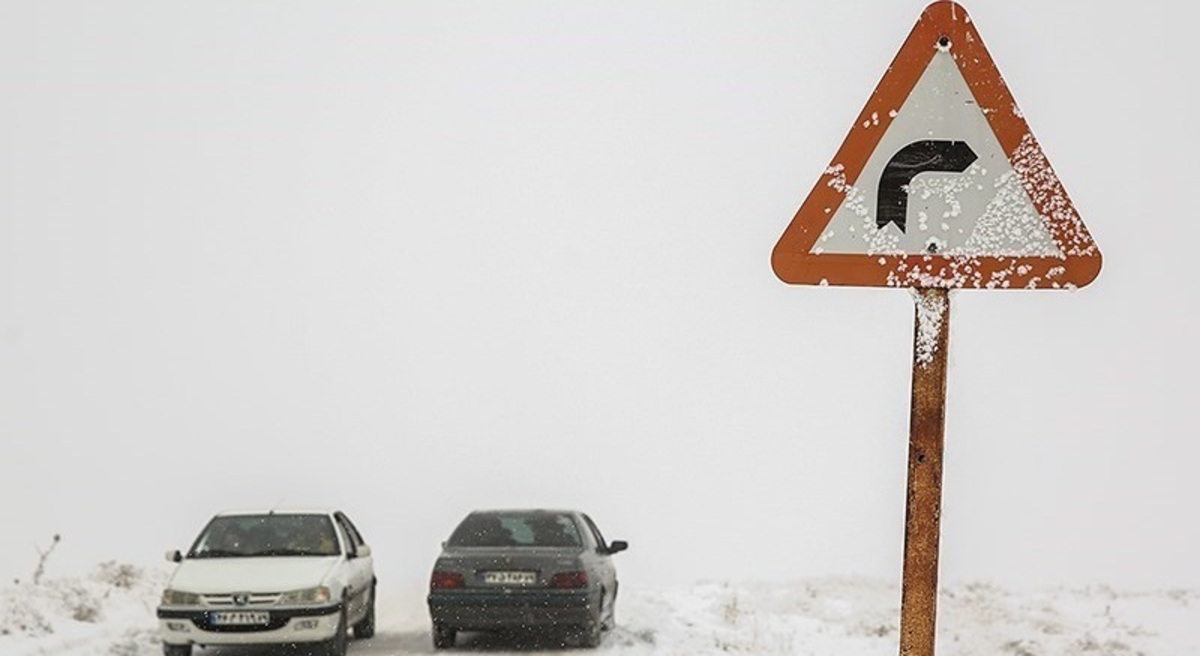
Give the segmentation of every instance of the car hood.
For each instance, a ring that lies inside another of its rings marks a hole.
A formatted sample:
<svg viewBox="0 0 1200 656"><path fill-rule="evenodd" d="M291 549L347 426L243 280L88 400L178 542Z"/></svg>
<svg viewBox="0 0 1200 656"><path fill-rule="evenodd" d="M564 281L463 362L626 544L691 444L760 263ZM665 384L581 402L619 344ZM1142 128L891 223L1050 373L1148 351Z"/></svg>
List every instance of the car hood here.
<svg viewBox="0 0 1200 656"><path fill-rule="evenodd" d="M283 592L319 586L326 583L326 577L339 560L340 556L318 557L294 557L272 556L268 557L202 558L185 559L178 565L168 584L169 588L204 594L213 594L235 592L257 592L268 593Z"/></svg>

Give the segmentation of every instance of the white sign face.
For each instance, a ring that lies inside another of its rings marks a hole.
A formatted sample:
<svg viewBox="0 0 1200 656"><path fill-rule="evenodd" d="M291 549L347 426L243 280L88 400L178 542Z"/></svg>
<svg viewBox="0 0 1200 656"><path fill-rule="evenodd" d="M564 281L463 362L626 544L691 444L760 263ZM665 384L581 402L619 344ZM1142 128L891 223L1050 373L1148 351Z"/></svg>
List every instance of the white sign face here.
<svg viewBox="0 0 1200 656"><path fill-rule="evenodd" d="M985 255L996 256L1062 256L1061 252L1021 182L948 49L939 49L901 107L889 111L891 122L855 184L850 186L834 169L831 183L845 185L845 199L809 252L814 253ZM879 124L877 116L861 125L867 130ZM1015 107L993 111L1018 111Z"/></svg>

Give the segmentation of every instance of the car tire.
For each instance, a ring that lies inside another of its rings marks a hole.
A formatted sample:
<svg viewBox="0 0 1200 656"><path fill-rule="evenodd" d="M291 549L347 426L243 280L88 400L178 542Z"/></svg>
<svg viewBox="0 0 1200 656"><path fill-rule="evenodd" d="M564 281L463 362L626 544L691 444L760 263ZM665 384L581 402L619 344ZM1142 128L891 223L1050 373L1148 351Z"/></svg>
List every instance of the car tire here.
<svg viewBox="0 0 1200 656"><path fill-rule="evenodd" d="M367 609L362 619L352 627L355 639L368 639L374 636L375 632L376 598L376 593L375 584L372 584L371 588L368 594L368 600Z"/></svg>
<svg viewBox="0 0 1200 656"><path fill-rule="evenodd" d="M342 609L339 615L339 619L336 632L333 637L325 642L323 651L325 656L345 656L347 651L348 637L347 616L344 602Z"/></svg>
<svg viewBox="0 0 1200 656"><path fill-rule="evenodd" d="M163 652L164 656L191 656L192 652L192 644L182 644L184 645L163 643Z"/></svg>
<svg viewBox="0 0 1200 656"><path fill-rule="evenodd" d="M448 649L454 647L456 641L457 633L457 629L435 622L432 632L433 645L435 649Z"/></svg>

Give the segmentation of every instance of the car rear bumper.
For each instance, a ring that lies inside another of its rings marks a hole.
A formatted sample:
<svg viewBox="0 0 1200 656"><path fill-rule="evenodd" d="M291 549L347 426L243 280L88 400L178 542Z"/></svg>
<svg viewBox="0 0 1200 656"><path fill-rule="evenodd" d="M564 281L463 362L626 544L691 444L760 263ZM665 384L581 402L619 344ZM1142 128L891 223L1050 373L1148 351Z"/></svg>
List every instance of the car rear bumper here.
<svg viewBox="0 0 1200 656"><path fill-rule="evenodd" d="M181 608L158 608L159 632L163 642L172 644L233 645L253 645L316 642L331 639L335 634L340 620L341 604L316 607L283 609L267 609L271 617L266 625L236 626L215 626L210 622L212 609Z"/></svg>
<svg viewBox="0 0 1200 656"><path fill-rule="evenodd" d="M481 630L511 628L590 625L598 617L599 593L586 590L522 591L503 592L487 590L432 591L427 597L431 618L434 623L461 630Z"/></svg>

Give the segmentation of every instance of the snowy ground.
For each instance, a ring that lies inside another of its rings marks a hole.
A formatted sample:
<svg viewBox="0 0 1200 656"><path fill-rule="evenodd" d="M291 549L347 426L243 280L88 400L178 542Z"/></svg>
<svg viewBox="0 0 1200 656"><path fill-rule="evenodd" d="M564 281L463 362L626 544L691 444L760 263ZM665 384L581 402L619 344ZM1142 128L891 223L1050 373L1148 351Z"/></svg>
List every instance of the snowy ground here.
<svg viewBox="0 0 1200 656"><path fill-rule="evenodd" d="M894 656L898 647L898 591L894 586L873 580L843 578L764 584L709 581L685 587L653 589L623 588L618 617L619 628L607 635L598 652L617 654L699 655L719 653L860 656ZM938 653L943 656L1183 656L1200 653L1200 590L1121 591L1102 587L1017 592L986 583L944 588L940 600ZM9 584L0 589L0 656L149 656L161 653L155 633L154 610L165 572L106 562L84 577ZM378 635L371 640L352 643L349 654L356 656L433 653L418 590L398 591L381 587ZM561 645L518 637L466 635L457 650L470 653L534 653L562 651ZM251 656L280 653L260 650L210 650L196 650L202 656Z"/></svg>

